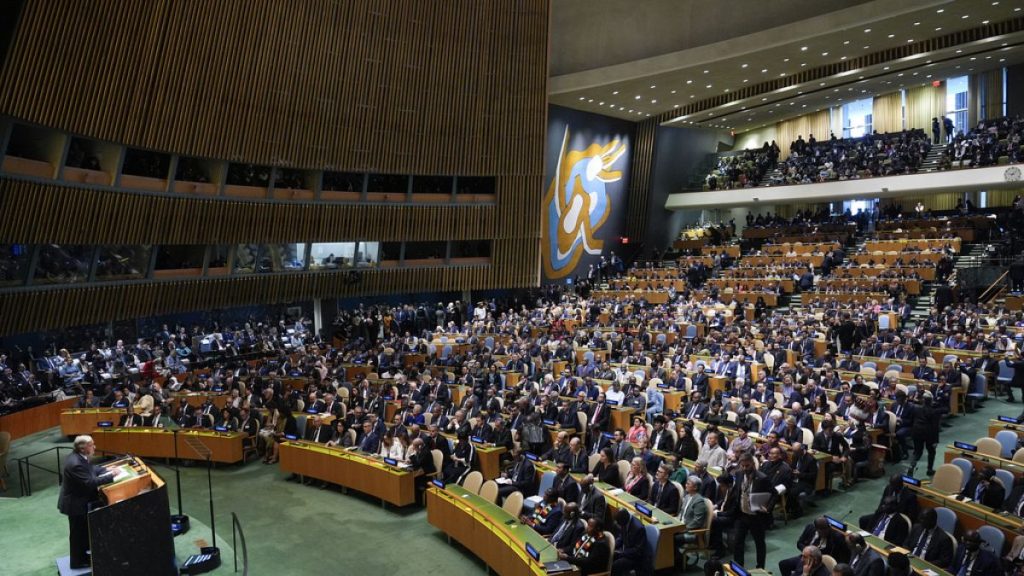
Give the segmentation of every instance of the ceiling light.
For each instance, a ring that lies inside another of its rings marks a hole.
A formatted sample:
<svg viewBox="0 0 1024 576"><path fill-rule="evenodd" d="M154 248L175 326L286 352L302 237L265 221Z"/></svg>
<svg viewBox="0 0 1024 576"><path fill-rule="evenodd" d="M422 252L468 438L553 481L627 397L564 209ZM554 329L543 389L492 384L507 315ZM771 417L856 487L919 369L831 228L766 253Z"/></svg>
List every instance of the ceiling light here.
<svg viewBox="0 0 1024 576"><path fill-rule="evenodd" d="M761 101L763 102L767 100L767 97L762 97Z"/></svg>
<svg viewBox="0 0 1024 576"><path fill-rule="evenodd" d="M655 89L656 87L655 85L651 85L650 88L651 89Z"/></svg>
<svg viewBox="0 0 1024 576"><path fill-rule="evenodd" d="M651 104L656 104L657 102L657 100L656 99L652 99L651 102Z"/></svg>
<svg viewBox="0 0 1024 576"><path fill-rule="evenodd" d="M992 4L994 6L998 5L999 3L999 1L993 1Z"/></svg>
<svg viewBox="0 0 1024 576"><path fill-rule="evenodd" d="M785 73L779 73L781 74L778 76L783 77L785 76Z"/></svg>
<svg viewBox="0 0 1024 576"><path fill-rule="evenodd" d="M808 48L807 46L804 46L800 48L801 51L805 51L809 49Z"/></svg>
<svg viewBox="0 0 1024 576"><path fill-rule="evenodd" d="M678 109L680 106L681 105L678 104L674 105L674 108Z"/></svg>
<svg viewBox="0 0 1024 576"><path fill-rule="evenodd" d="M959 50L956 50L957 55L958 54L962 53L962 50L958 49Z"/></svg>
<svg viewBox="0 0 1024 576"><path fill-rule="evenodd" d="M600 104L598 105L603 106L604 104L604 102L602 101L598 103Z"/></svg>
<svg viewBox="0 0 1024 576"><path fill-rule="evenodd" d="M806 67L807 64L805 63L801 63L800 66L802 67Z"/></svg>
<svg viewBox="0 0 1024 576"><path fill-rule="evenodd" d="M783 62L789 62L790 60L789 58L785 58L784 57Z"/></svg>
<svg viewBox="0 0 1024 576"><path fill-rule="evenodd" d="M937 27L936 26L935 31L941 31L942 29L942 27Z"/></svg>
<svg viewBox="0 0 1024 576"><path fill-rule="evenodd" d="M629 109L628 112L631 113L633 112L633 109Z"/></svg>
<svg viewBox="0 0 1024 576"><path fill-rule="evenodd" d="M845 56L843 56L839 59L841 60L845 60L848 58Z"/></svg>
<svg viewBox="0 0 1024 576"><path fill-rule="evenodd" d="M984 25L988 25L990 21L988 20L983 20L982 23Z"/></svg>
<svg viewBox="0 0 1024 576"><path fill-rule="evenodd" d="M695 95L692 95L691 93L690 98L691 99L695 98Z"/></svg>
<svg viewBox="0 0 1024 576"><path fill-rule="evenodd" d="M935 12L939 13L943 13L944 11L944 9L939 9Z"/></svg>
<svg viewBox="0 0 1024 576"><path fill-rule="evenodd" d="M826 83L825 82L821 82L820 81L819 86L825 86Z"/></svg>
<svg viewBox="0 0 1024 576"><path fill-rule="evenodd" d="M617 91L613 91L612 93L613 95L617 95L620 93Z"/></svg>
<svg viewBox="0 0 1024 576"><path fill-rule="evenodd" d="M828 56L829 53L828 52L824 52L823 51L822 56Z"/></svg>
<svg viewBox="0 0 1024 576"><path fill-rule="evenodd" d="M762 68L761 73L767 73L768 71L767 69L763 69Z"/></svg>
<svg viewBox="0 0 1024 576"><path fill-rule="evenodd" d="M692 84L693 81L692 80L688 80L687 79L686 84Z"/></svg>
<svg viewBox="0 0 1024 576"><path fill-rule="evenodd" d="M620 106L619 109L620 111L625 109L625 108Z"/></svg>
<svg viewBox="0 0 1024 576"><path fill-rule="evenodd" d="M873 30L870 28L866 28L865 30L864 28L864 33L869 33Z"/></svg>
<svg viewBox="0 0 1024 576"><path fill-rule="evenodd" d="M862 47L864 50L865 48L865 50L870 48L870 46L868 45L866 45Z"/></svg>
<svg viewBox="0 0 1024 576"><path fill-rule="evenodd" d="M1018 12L1021 11L1022 8L1020 7L1016 7L1015 9L1014 7L1014 12Z"/></svg>
<svg viewBox="0 0 1024 576"><path fill-rule="evenodd" d="M675 94L677 92L676 90L672 90L671 93L671 94Z"/></svg>
<svg viewBox="0 0 1024 576"><path fill-rule="evenodd" d="M882 69L884 70L888 70L891 68L888 66L886 66Z"/></svg>
<svg viewBox="0 0 1024 576"><path fill-rule="evenodd" d="M847 45L849 45L851 41L847 40L842 44Z"/></svg>
<svg viewBox="0 0 1024 576"><path fill-rule="evenodd" d="M642 97L640 95L636 95L635 98L637 100L638 100Z"/></svg>
<svg viewBox="0 0 1024 576"><path fill-rule="evenodd" d="M745 68L744 69L748 67L748 64L745 63L741 65L741 68Z"/></svg>
<svg viewBox="0 0 1024 576"><path fill-rule="evenodd" d="M709 84L705 87L708 89L712 88L712 86L713 85Z"/></svg>
<svg viewBox="0 0 1024 576"><path fill-rule="evenodd" d="M588 99L588 103L592 103L593 101L593 99Z"/></svg>
<svg viewBox="0 0 1024 576"><path fill-rule="evenodd" d="M579 100L582 101L586 98L584 97L579 97Z"/></svg>
<svg viewBox="0 0 1024 576"><path fill-rule="evenodd" d="M908 41L908 43L912 43L915 41L912 39L908 39L907 43Z"/></svg>
<svg viewBox="0 0 1024 576"><path fill-rule="evenodd" d="M922 23L918 21L913 23L914 26L918 26Z"/></svg>
<svg viewBox="0 0 1024 576"><path fill-rule="evenodd" d="M895 34L890 34L889 33L888 38L894 38Z"/></svg>
<svg viewBox="0 0 1024 576"><path fill-rule="evenodd" d="M964 15L960 18L965 19L969 18L969 15Z"/></svg>
<svg viewBox="0 0 1024 576"><path fill-rule="evenodd" d="M704 74L708 74L709 72L709 70L704 70L703 72Z"/></svg>
<svg viewBox="0 0 1024 576"><path fill-rule="evenodd" d="M748 83L749 80L747 79L745 79L741 82L746 83Z"/></svg>

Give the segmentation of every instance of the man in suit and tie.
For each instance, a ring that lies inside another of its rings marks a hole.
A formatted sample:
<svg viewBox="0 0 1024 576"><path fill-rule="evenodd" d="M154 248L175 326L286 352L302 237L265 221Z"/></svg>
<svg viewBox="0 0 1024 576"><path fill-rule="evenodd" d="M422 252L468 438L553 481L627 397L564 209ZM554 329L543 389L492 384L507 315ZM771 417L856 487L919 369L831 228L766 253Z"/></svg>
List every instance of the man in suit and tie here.
<svg viewBox="0 0 1024 576"><path fill-rule="evenodd" d="M307 420L308 424L305 431L305 439L312 442L324 444L331 439L333 435L333 431L331 427L323 424L320 416L314 416Z"/></svg>
<svg viewBox="0 0 1024 576"><path fill-rule="evenodd" d="M906 521L898 511L898 504L896 499L892 497L887 497L883 501L878 513L873 515L876 519L874 525L868 529L872 534L892 543L900 543L906 541L910 528Z"/></svg>
<svg viewBox="0 0 1024 576"><path fill-rule="evenodd" d="M1020 518L1024 518L1024 484L1016 483L1004 503L1003 510Z"/></svg>
<svg viewBox="0 0 1024 576"><path fill-rule="evenodd" d="M534 463L526 457L522 449L513 448L512 453L513 461L511 467L502 473L498 491L499 499L502 501L517 490L526 496L532 496L536 491L536 473Z"/></svg>
<svg viewBox="0 0 1024 576"><path fill-rule="evenodd" d="M1005 490L999 482L994 481L996 469L992 466L987 466L980 470L976 470L961 492L961 496L969 498L982 505L997 510L1003 507L1005 498Z"/></svg>
<svg viewBox="0 0 1024 576"><path fill-rule="evenodd" d="M631 461L635 454L631 444L626 439L625 432L621 429L615 429L612 447L614 456L616 461L626 460Z"/></svg>
<svg viewBox="0 0 1024 576"><path fill-rule="evenodd" d="M682 416L687 419L694 420L703 420L708 410L708 405L702 401L702 395L698 392L695 391L691 393L690 398L684 407L682 412Z"/></svg>
<svg viewBox="0 0 1024 576"><path fill-rule="evenodd" d="M414 482L417 492L417 499L419 499L419 494L425 491L427 483L432 475L437 472L432 453L423 438L415 437L410 444L410 451L408 458L411 470L416 471L420 471L423 473L416 476Z"/></svg>
<svg viewBox="0 0 1024 576"><path fill-rule="evenodd" d="M816 518L812 523L807 524L797 542L797 548L802 551L808 547L819 549L823 555L830 555L838 562L845 562L849 557L848 548L842 534L833 530L824 516ZM801 555L781 560L778 565L781 574L793 574L801 565L802 559Z"/></svg>
<svg viewBox="0 0 1024 576"><path fill-rule="evenodd" d="M648 502L658 508L670 514L675 515L678 511L681 496L676 488L669 480L671 472L668 464L661 464L658 468L647 498Z"/></svg>
<svg viewBox="0 0 1024 576"><path fill-rule="evenodd" d="M849 533L846 539L850 554L849 565L853 572L854 576L884 576L886 569L885 562L882 557L867 544L863 536L858 533Z"/></svg>
<svg viewBox="0 0 1024 576"><path fill-rule="evenodd" d="M573 502L578 500L579 493L580 489L578 484L569 471L568 462L560 461L556 463L555 471L556 475L552 483L551 489L555 491L558 497L562 498L565 502Z"/></svg>
<svg viewBox="0 0 1024 576"><path fill-rule="evenodd" d="M570 502L563 507L562 522L558 527L548 538L552 545L560 552L570 552L572 547L575 543L586 531L586 523L581 517L580 509L578 504L574 502Z"/></svg>
<svg viewBox="0 0 1024 576"><path fill-rule="evenodd" d="M88 522L87 517L90 504L99 498L98 487L111 482L115 479L115 473L93 465L90 460L95 452L95 445L91 437L83 435L75 438L73 452L65 458L62 473L63 480L59 497L58 508L60 512L68 516L69 522L70 566L76 569L87 568L91 565L88 554L89 546Z"/></svg>
<svg viewBox="0 0 1024 576"><path fill-rule="evenodd" d="M705 364L698 364L696 373L691 377L691 390L695 392L699 392L702 396L707 394L708 389L710 382L709 378L705 371Z"/></svg>
<svg viewBox="0 0 1024 576"><path fill-rule="evenodd" d="M964 536L955 553L951 573L960 576L986 576L999 573L1001 567L998 557L990 551L982 548L982 539L976 530L969 530Z"/></svg>
<svg viewBox="0 0 1024 576"><path fill-rule="evenodd" d="M683 522L686 530L681 534L682 538L676 538L681 543L690 543L696 541L696 536L686 532L704 529L709 512L703 493L703 480L695 476L688 476L684 484L684 494L679 505L679 520Z"/></svg>
<svg viewBox="0 0 1024 576"><path fill-rule="evenodd" d="M582 517L585 519L595 518L604 519L606 514L607 504L603 494L594 486L594 478L592 474L589 474L579 481L580 491L578 502Z"/></svg>
<svg viewBox="0 0 1024 576"><path fill-rule="evenodd" d="M666 427L666 420L664 416L658 415L653 420L653 427L651 435L650 445L653 450L662 451L671 451L673 448L673 442L669 432Z"/></svg>
<svg viewBox="0 0 1024 576"><path fill-rule="evenodd" d="M936 376L935 372L927 363L927 357L921 356L918 360L918 365L911 371L916 379L931 381L936 381Z"/></svg>
<svg viewBox="0 0 1024 576"><path fill-rule="evenodd" d="M130 403L125 406L125 414L120 417L119 426L124 427L138 427L143 425L143 417L134 413L133 405Z"/></svg>
<svg viewBox="0 0 1024 576"><path fill-rule="evenodd" d="M587 520L587 527L585 535L566 552L559 552L559 559L567 561L578 568L581 574L585 576L606 571L611 552L608 541L604 536L604 523L602 518L592 517Z"/></svg>
<svg viewBox="0 0 1024 576"><path fill-rule="evenodd" d="M740 513L737 517L735 533L733 539L733 557L739 564L744 566L746 538L748 534L752 536L755 544L756 554L756 568L764 569L766 561L766 548L765 533L769 517L767 508L760 506L755 506L752 500L752 495L769 495L773 489L767 476L756 469L752 454L742 454L739 459L739 470L735 483L740 490Z"/></svg>
<svg viewBox="0 0 1024 576"><path fill-rule="evenodd" d="M546 536L555 532L562 523L563 511L561 504L559 502L559 495L554 489L550 489L545 492L543 502L537 505L531 515L521 517L522 522L532 527L541 535Z"/></svg>
<svg viewBox="0 0 1024 576"><path fill-rule="evenodd" d="M871 531L877 524L878 516L882 514L885 502L890 499L895 501L896 507L896 513L906 515L912 522L918 517L918 504L916 495L904 485L901 474L897 473L891 476L888 484L884 490L878 506L875 513L859 517L858 525L861 529ZM899 543L904 539L897 539L890 542Z"/></svg>
<svg viewBox="0 0 1024 576"><path fill-rule="evenodd" d="M926 508L921 511L918 523L913 526L903 546L909 550L912 555L919 557L943 569L948 570L952 563L954 550L951 541L946 533L941 528L937 527L937 514L933 508Z"/></svg>
<svg viewBox="0 0 1024 576"><path fill-rule="evenodd" d="M606 398L603 392L598 395L597 400L589 414L589 434L594 435L600 435L600 433L606 431L610 420L611 408L605 404Z"/></svg>

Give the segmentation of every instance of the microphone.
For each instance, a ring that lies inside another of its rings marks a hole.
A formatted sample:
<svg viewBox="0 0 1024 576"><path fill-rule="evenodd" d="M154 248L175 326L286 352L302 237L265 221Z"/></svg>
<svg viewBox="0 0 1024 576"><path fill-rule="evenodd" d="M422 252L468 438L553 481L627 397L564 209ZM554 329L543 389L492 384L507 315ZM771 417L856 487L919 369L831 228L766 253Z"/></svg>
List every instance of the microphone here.
<svg viewBox="0 0 1024 576"><path fill-rule="evenodd" d="M853 512L853 510L851 509L839 519L840 522L844 522L846 518L850 516Z"/></svg>

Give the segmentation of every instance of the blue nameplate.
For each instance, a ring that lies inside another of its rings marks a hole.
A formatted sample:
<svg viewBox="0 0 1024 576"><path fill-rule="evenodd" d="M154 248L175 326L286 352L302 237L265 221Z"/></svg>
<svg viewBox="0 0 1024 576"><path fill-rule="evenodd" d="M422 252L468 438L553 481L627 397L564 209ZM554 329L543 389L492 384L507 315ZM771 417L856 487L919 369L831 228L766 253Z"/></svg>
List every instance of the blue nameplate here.
<svg viewBox="0 0 1024 576"><path fill-rule="evenodd" d="M1020 420L1017 418L1006 416L998 416L998 420L1002 422L1016 424L1020 424Z"/></svg>
<svg viewBox="0 0 1024 576"><path fill-rule="evenodd" d="M653 513L651 509L640 502L635 502L635 509L640 513L648 517L652 517Z"/></svg>
<svg viewBox="0 0 1024 576"><path fill-rule="evenodd" d="M556 425L556 421L554 420L547 419L543 420L544 425L548 426L552 426Z"/></svg>
<svg viewBox="0 0 1024 576"><path fill-rule="evenodd" d="M286 439L291 440L297 440L298 438L298 436L289 434L286 434L285 437Z"/></svg>
<svg viewBox="0 0 1024 576"><path fill-rule="evenodd" d="M954 443L954 447L958 449L968 451L973 451L971 452L977 451L977 447L978 446L958 441Z"/></svg>
<svg viewBox="0 0 1024 576"><path fill-rule="evenodd" d="M222 432L227 432L229 431L227 427L223 426L215 426L214 429L215 431Z"/></svg>
<svg viewBox="0 0 1024 576"><path fill-rule="evenodd" d="M102 421L98 422L98 427L103 428L109 428L113 426L113 422L111 421Z"/></svg>
<svg viewBox="0 0 1024 576"><path fill-rule="evenodd" d="M900 477L904 483L912 486L919 487L921 486L921 481L911 476L904 475Z"/></svg>
<svg viewBox="0 0 1024 576"><path fill-rule="evenodd" d="M736 562L730 562L730 569L738 576L749 576L749 573L741 566Z"/></svg>
<svg viewBox="0 0 1024 576"><path fill-rule="evenodd" d="M838 530L845 532L846 530L846 524L840 521L826 515L825 518L829 525Z"/></svg>
<svg viewBox="0 0 1024 576"><path fill-rule="evenodd" d="M525 452L525 456L528 460L535 461L539 461L539 457L536 455L530 452Z"/></svg>
<svg viewBox="0 0 1024 576"><path fill-rule="evenodd" d="M444 489L446 485L444 481L439 479L433 479L431 482L433 486L438 487L436 488Z"/></svg>
<svg viewBox="0 0 1024 576"><path fill-rule="evenodd" d="M479 443L484 443L484 441L481 437L477 436L471 436L470 439L472 442Z"/></svg>
<svg viewBox="0 0 1024 576"><path fill-rule="evenodd" d="M540 552L529 543L525 543L525 548L527 552L535 561L539 561L540 557Z"/></svg>
<svg viewBox="0 0 1024 576"><path fill-rule="evenodd" d="M398 462L394 459L385 457L383 460L385 464L392 466L397 466Z"/></svg>

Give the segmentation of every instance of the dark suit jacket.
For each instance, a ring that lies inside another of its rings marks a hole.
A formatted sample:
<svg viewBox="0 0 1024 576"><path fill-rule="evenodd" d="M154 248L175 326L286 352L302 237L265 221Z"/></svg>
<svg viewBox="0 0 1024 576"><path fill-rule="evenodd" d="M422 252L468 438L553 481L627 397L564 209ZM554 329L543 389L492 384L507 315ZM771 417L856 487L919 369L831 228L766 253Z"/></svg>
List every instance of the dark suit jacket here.
<svg viewBox="0 0 1024 576"><path fill-rule="evenodd" d="M998 483L992 480L988 485L981 497L980 504L997 510L1003 507L1005 497L1005 489ZM961 493L961 495L974 499L979 480L976 476L970 479Z"/></svg>
<svg viewBox="0 0 1024 576"><path fill-rule="evenodd" d="M616 545L615 556L618 558L625 558L635 562L642 563L646 555L647 546L646 533L642 522L636 517L631 515L629 521L625 527L620 530L616 537Z"/></svg>
<svg viewBox="0 0 1024 576"><path fill-rule="evenodd" d="M698 403L689 402L684 406L681 414L684 418L700 420L703 420L709 409L707 404L702 402Z"/></svg>
<svg viewBox="0 0 1024 576"><path fill-rule="evenodd" d="M426 444L424 447L414 454L409 457L409 462L413 470L422 470L424 474L429 476L437 471L435 467L432 455Z"/></svg>
<svg viewBox="0 0 1024 576"><path fill-rule="evenodd" d="M570 549L573 545L586 531L586 523L581 519L577 518L572 525L566 528L557 540L552 539L552 545L558 550ZM556 530L556 532L561 528L561 524ZM566 520L563 516L563 525Z"/></svg>
<svg viewBox="0 0 1024 576"><path fill-rule="evenodd" d="M573 502L578 500L580 488L578 483L572 476L567 474L561 481L556 475L552 484L552 489L558 493L559 497L563 498L567 502Z"/></svg>
<svg viewBox="0 0 1024 576"><path fill-rule="evenodd" d="M942 568L948 570L952 562L954 552L951 541L944 531L937 527L924 555L925 560ZM924 530L922 524L915 524L912 528L908 537L903 546L913 553L922 537Z"/></svg>
<svg viewBox="0 0 1024 576"><path fill-rule="evenodd" d="M898 544L906 541L910 528L906 521L898 513L889 520L884 532L879 536L888 542ZM874 525L869 527L868 531L873 533L880 523L884 522L885 515L876 515L876 520Z"/></svg>
<svg viewBox="0 0 1024 576"><path fill-rule="evenodd" d="M598 411L598 404L595 404L594 409L589 414L589 425L593 428L603 431L606 430L609 421L612 408L606 405L602 405Z"/></svg>
<svg viewBox="0 0 1024 576"><path fill-rule="evenodd" d="M546 536L554 533L562 523L563 513L561 505L555 505L551 510L546 518L541 522L535 525L534 529L539 533Z"/></svg>
<svg viewBox="0 0 1024 576"><path fill-rule="evenodd" d="M680 504L680 496L679 492L671 482L665 482L664 490L659 482L656 481L652 483L647 499L647 501L658 508L673 515L677 514Z"/></svg>
<svg viewBox="0 0 1024 576"><path fill-rule="evenodd" d="M618 468L616 465L611 465L606 467L599 461L594 470L593 473L597 481L606 483L619 488L621 485L621 480Z"/></svg>
<svg viewBox="0 0 1024 576"><path fill-rule="evenodd" d="M525 495L532 495L536 493L536 474L535 467L532 461L527 458L522 457L520 462L514 464L508 472L508 477L512 484L519 491Z"/></svg>
<svg viewBox="0 0 1024 576"><path fill-rule="evenodd" d="M966 562L970 567L970 571L966 573L966 576L992 576L1001 572L1001 568L1000 563L997 557L989 550L979 549L972 565L970 560L967 559L967 551L965 545L961 544L958 547L954 556L953 565L950 571L953 574L958 574Z"/></svg>
<svg viewBox="0 0 1024 576"><path fill-rule="evenodd" d="M830 576L831 572L823 565L820 565L813 571L807 576ZM786 576L803 576L803 566L801 562L798 562L794 571L789 575L783 575Z"/></svg>
<svg viewBox="0 0 1024 576"><path fill-rule="evenodd" d="M1015 515L1017 512L1016 508L1021 499L1024 494L1024 484L1018 484L1017 486L1013 487L1008 498L1005 501L1002 509Z"/></svg>
<svg viewBox="0 0 1024 576"><path fill-rule="evenodd" d="M581 489L578 502L580 506L581 517L588 519L594 517L604 520L607 508L607 504L603 494L594 487L589 495L585 495Z"/></svg>
<svg viewBox="0 0 1024 576"><path fill-rule="evenodd" d="M837 563L846 562L849 557L849 551L844 538L841 534L831 529L825 543L818 542L816 543L823 554L829 555L836 559ZM813 522L806 525L802 533L797 542L797 548L800 552L815 539L816 533Z"/></svg>
<svg viewBox="0 0 1024 576"><path fill-rule="evenodd" d="M856 566L852 566L854 571L854 576L883 576L886 571L886 567L885 562L880 555L869 547L859 558L850 558L851 563L856 561Z"/></svg>
<svg viewBox="0 0 1024 576"><path fill-rule="evenodd" d="M651 447L653 450L666 451L672 451L674 447L673 444L672 439L667 430L662 430L660 433L656 432L652 434L651 441L652 442Z"/></svg>
<svg viewBox="0 0 1024 576"><path fill-rule="evenodd" d="M495 446L504 447L509 451L511 451L513 447L513 439L511 430L507 427L499 431L494 431L491 441Z"/></svg>
<svg viewBox="0 0 1024 576"><path fill-rule="evenodd" d="M58 508L61 513L71 516L87 515L89 503L98 499L98 487L112 481L113 475L109 473L99 474L96 467L85 457L74 451L65 458L63 468L63 481L58 503Z"/></svg>

